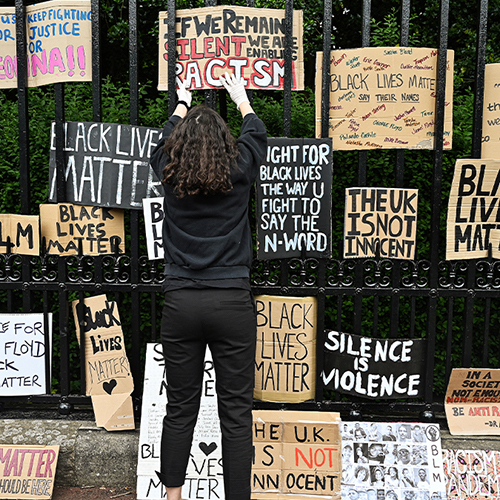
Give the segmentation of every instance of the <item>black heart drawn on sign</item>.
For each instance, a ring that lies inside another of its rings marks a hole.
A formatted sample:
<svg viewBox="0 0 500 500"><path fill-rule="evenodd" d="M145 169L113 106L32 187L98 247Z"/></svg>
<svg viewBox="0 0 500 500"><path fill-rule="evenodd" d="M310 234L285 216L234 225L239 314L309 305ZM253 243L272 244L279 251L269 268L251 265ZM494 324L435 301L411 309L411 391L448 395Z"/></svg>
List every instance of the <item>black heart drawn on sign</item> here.
<svg viewBox="0 0 500 500"><path fill-rule="evenodd" d="M103 385L103 389L110 395L115 387L117 386L117 381L114 379L112 379L108 382L104 382Z"/></svg>
<svg viewBox="0 0 500 500"><path fill-rule="evenodd" d="M198 444L200 445L199 446L200 450L207 456L211 454L217 447L217 443L213 442L208 445L206 443L202 442Z"/></svg>

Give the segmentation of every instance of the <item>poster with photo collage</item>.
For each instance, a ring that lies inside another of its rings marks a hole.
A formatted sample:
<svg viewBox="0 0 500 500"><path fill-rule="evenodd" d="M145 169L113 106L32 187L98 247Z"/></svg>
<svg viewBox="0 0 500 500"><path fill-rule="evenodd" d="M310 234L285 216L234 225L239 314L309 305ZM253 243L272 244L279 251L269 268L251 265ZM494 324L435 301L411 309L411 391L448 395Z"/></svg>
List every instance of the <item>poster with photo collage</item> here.
<svg viewBox="0 0 500 500"><path fill-rule="evenodd" d="M439 426L434 424L387 422L389 423L363 422L341 422L342 448L342 473L341 500L446 500L445 487L446 481L444 476Z"/></svg>

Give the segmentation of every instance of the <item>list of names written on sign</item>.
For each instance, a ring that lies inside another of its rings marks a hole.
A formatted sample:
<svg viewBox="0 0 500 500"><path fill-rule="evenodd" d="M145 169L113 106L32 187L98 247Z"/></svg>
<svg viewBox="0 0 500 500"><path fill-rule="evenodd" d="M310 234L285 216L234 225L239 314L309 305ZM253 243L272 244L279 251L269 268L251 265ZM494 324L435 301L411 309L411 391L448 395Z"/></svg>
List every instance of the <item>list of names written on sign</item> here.
<svg viewBox="0 0 500 500"><path fill-rule="evenodd" d="M270 138L268 142L267 156L260 168L257 184L257 220L258 258L289 258L303 255L321 257L331 256L331 206L332 154L331 139L302 139Z"/></svg>
<svg viewBox="0 0 500 500"><path fill-rule="evenodd" d="M337 498L340 492L340 473L341 467L339 421L338 413L286 411L253 411L253 429L254 457L252 471L252 498L276 499L281 498L298 498L307 497L312 500L316 497L326 499Z"/></svg>
<svg viewBox="0 0 500 500"><path fill-rule="evenodd" d="M438 51L430 48L379 47L331 51L329 89L330 93L329 134L333 139L333 148L342 150L355 149L404 148L434 149ZM453 76L453 51L447 51L445 122L443 148L451 149ZM317 53L316 92L316 130L318 137L321 129L322 53Z"/></svg>

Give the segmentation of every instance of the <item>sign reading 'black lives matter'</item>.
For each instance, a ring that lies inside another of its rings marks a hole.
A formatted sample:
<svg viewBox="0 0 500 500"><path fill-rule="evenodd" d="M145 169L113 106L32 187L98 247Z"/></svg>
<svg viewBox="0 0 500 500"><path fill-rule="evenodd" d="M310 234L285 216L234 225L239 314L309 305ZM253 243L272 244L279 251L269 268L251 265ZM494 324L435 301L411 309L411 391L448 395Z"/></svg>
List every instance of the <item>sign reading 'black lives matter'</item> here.
<svg viewBox="0 0 500 500"><path fill-rule="evenodd" d="M329 257L331 253L331 206L332 154L331 139L304 139L272 138L268 141L267 156L260 168L257 184L257 219L258 259L297 257L303 255L318 257Z"/></svg>
<svg viewBox="0 0 500 500"><path fill-rule="evenodd" d="M64 142L66 197L64 201L84 205L142 210L142 198L163 196L161 184L149 164L149 156L159 141L161 129L107 123L69 122L64 125ZM62 201L56 199L56 163L55 126L53 122L51 135L49 185L49 202Z"/></svg>
<svg viewBox="0 0 500 500"><path fill-rule="evenodd" d="M421 396L423 389L422 375L425 367L425 350L426 344L424 339L386 339L365 337L332 331L328 331L324 346L324 368L322 375L325 386L339 392L370 398L394 399Z"/></svg>

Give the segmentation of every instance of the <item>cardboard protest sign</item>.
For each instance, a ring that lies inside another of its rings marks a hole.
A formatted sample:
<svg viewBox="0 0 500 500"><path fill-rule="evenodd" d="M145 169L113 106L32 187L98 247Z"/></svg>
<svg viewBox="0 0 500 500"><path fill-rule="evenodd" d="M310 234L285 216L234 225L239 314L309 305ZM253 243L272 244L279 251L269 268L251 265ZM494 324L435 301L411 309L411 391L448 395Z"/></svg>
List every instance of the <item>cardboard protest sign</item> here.
<svg viewBox="0 0 500 500"><path fill-rule="evenodd" d="M162 235L162 231L164 215L163 207L164 197L158 197L156 198L147 198L143 199L143 204L144 220L146 236L148 256L148 260L156 260L164 258L164 252Z"/></svg>
<svg viewBox="0 0 500 500"><path fill-rule="evenodd" d="M220 426L218 416L215 386L215 372L210 352L206 352L200 410L194 433L192 448L185 481L182 491L182 498L196 500L224 498L222 474ZM160 470L160 449L163 418L166 413L167 393L166 395L167 384L163 354L161 344L147 344L141 424L139 441L137 500L159 500L166 497L166 490L159 480L155 472Z"/></svg>
<svg viewBox="0 0 500 500"><path fill-rule="evenodd" d="M257 181L257 246L259 259L297 257L305 254L311 257L331 257L331 212L332 154L331 139L302 139L268 138L267 156L260 168L260 172Z"/></svg>
<svg viewBox="0 0 500 500"><path fill-rule="evenodd" d="M30 255L39 255L39 235L40 231L39 226L39 217L35 216L12 214L0 214L0 253L8 253Z"/></svg>
<svg viewBox="0 0 500 500"><path fill-rule="evenodd" d="M418 189L366 188L346 188L344 236L344 258L371 257L402 259L414 259L415 252L417 219Z"/></svg>
<svg viewBox="0 0 500 500"><path fill-rule="evenodd" d="M500 219L500 206L498 194L500 183L500 160L460 159L456 163L448 206L446 250L446 260L484 258L488 257L488 250L491 243L492 257L500 258L500 233L498 223Z"/></svg>
<svg viewBox="0 0 500 500"><path fill-rule="evenodd" d="M474 499L500 500L500 453L497 451L475 450L459 450L443 449L443 459L444 471L446 479L446 494L448 499L472 500Z"/></svg>
<svg viewBox="0 0 500 500"><path fill-rule="evenodd" d="M122 210L95 207L74 205L67 203L40 205L40 219L41 235L45 240L47 253L51 254L68 255L78 254L78 244L81 239L84 255L95 255L124 252L124 216Z"/></svg>
<svg viewBox="0 0 500 500"><path fill-rule="evenodd" d="M52 498L59 450L59 445L49 446L32 446L0 445L0 492L0 498L16 500L27 499Z"/></svg>
<svg viewBox="0 0 500 500"><path fill-rule="evenodd" d="M397 500L446 500L446 479L444 475L439 425L433 424L390 422L383 423L369 422L341 422L342 442L342 498L359 498Z"/></svg>
<svg viewBox="0 0 500 500"><path fill-rule="evenodd" d="M125 350L125 343L118 310L116 302L108 301L105 294L84 299L83 306L79 300L72 301L73 312L77 334L77 338L80 344L80 321L84 329L85 368L86 378L86 394L91 396L96 420L96 425L109 431L130 430L135 428L131 393L134 387L128 359Z"/></svg>
<svg viewBox="0 0 500 500"><path fill-rule="evenodd" d="M44 315L40 313L32 313L20 314L6 313L0 315L0 396L17 396L46 394L46 379L45 356L49 355L52 360L51 352L52 338L52 312L48 316L48 332L45 331Z"/></svg>
<svg viewBox="0 0 500 500"><path fill-rule="evenodd" d="M366 47L361 48L331 51L331 69L330 96L329 136L333 137L333 149L338 150L401 149L434 149L437 64L438 49L409 47ZM454 51L447 51L447 60L444 137L443 142L444 149L451 149L452 141L453 70L454 60ZM321 125L322 67L322 52L317 54L316 91L316 135L320 137Z"/></svg>
<svg viewBox="0 0 500 500"><path fill-rule="evenodd" d="M91 60L91 0L54 0L26 6L26 19L27 31L26 35L28 55L27 66L29 88L52 83L92 81ZM0 9L0 88L17 88L17 70L15 9Z"/></svg>
<svg viewBox="0 0 500 500"><path fill-rule="evenodd" d="M267 89L276 90L284 88L285 16L285 9L260 9L237 6L218 6L176 11L176 48L177 54L176 75L189 83L191 89L221 89L220 75L227 72L245 80L246 89ZM292 90L304 90L303 25L303 11L293 11L292 82ZM159 12L159 90L168 90L168 53L167 12Z"/></svg>
<svg viewBox="0 0 500 500"><path fill-rule="evenodd" d="M500 63L485 65L484 82L483 120L482 127L482 139L481 158L500 159L500 101L498 94L500 87Z"/></svg>
<svg viewBox="0 0 500 500"><path fill-rule="evenodd" d="M500 369L466 369L453 369L449 381L445 401L445 409L450 433L458 435L500 435Z"/></svg>
<svg viewBox="0 0 500 500"><path fill-rule="evenodd" d="M252 499L279 500L289 500L340 499L341 458L340 454L341 442L339 427L340 417L338 413L329 412L273 411L260 410L253 412L253 432L254 454L251 485L252 491Z"/></svg>
<svg viewBox="0 0 500 500"><path fill-rule="evenodd" d="M257 316L257 347L255 365L255 383L254 398L265 401L290 402L295 403L313 399L315 394L316 352L317 301L315 297L286 297L261 295L255 297Z"/></svg>
<svg viewBox="0 0 500 500"><path fill-rule="evenodd" d="M16 41L15 7L0 7L0 88L15 88L17 85L17 74Z"/></svg>
<svg viewBox="0 0 500 500"><path fill-rule="evenodd" d="M66 194L65 201L86 205L134 209L142 209L142 198L161 196L163 192L161 184L149 163L149 157L159 141L161 129L109 123L75 122L66 122L64 126L64 142ZM55 123L52 123L49 169L49 201L56 201L57 177L56 162Z"/></svg>
<svg viewBox="0 0 500 500"><path fill-rule="evenodd" d="M365 337L332 331L326 333L324 348L324 368L321 376L326 387L339 392L369 398L393 399L419 397L423 395L423 375L425 371L425 361L426 343L425 339L386 339Z"/></svg>

